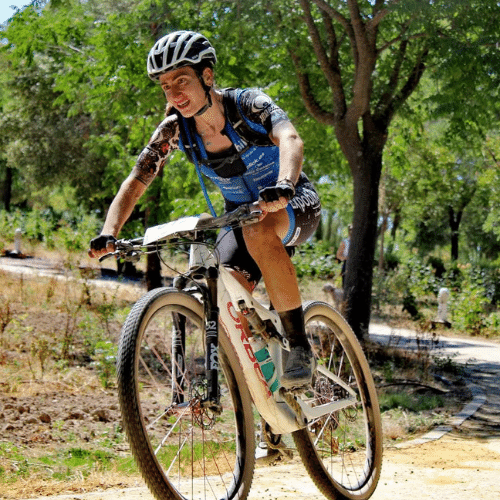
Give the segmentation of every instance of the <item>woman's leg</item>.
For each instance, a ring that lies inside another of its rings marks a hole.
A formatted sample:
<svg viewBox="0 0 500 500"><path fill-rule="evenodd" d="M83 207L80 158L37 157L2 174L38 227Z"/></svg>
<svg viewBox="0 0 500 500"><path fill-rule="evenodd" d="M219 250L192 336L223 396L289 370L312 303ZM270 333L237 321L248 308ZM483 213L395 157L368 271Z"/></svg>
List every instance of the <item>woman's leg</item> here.
<svg viewBox="0 0 500 500"><path fill-rule="evenodd" d="M305 332L303 312L297 278L293 264L282 242L288 230L289 220L286 210L282 210L268 215L259 223L243 228L243 233L248 251L259 267L263 277L270 300L280 316L291 349L281 382L284 387L291 388L304 386L311 382L314 365L314 359Z"/></svg>

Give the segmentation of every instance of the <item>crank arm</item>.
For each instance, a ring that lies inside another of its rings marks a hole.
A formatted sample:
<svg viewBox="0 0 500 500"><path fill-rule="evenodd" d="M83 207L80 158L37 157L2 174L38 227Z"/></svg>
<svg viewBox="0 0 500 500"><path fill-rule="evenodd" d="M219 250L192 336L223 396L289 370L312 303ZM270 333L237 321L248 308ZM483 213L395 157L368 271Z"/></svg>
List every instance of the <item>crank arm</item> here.
<svg viewBox="0 0 500 500"><path fill-rule="evenodd" d="M300 407L304 416L309 420L317 419L325 415L345 409L352 406L355 406L358 402L357 398L347 398L313 407L308 404L308 402L303 400L297 396L296 401Z"/></svg>
<svg viewBox="0 0 500 500"><path fill-rule="evenodd" d="M356 392L339 377L321 365L318 365L316 369L320 374L329 379L346 391L355 399L357 400L357 396Z"/></svg>

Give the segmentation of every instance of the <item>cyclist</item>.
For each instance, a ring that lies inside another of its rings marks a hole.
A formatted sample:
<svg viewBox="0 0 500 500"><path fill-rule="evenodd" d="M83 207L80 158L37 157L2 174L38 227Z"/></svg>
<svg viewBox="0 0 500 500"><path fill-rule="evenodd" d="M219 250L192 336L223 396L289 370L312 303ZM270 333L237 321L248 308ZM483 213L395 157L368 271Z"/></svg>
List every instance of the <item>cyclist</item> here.
<svg viewBox="0 0 500 500"><path fill-rule="evenodd" d="M287 388L301 387L311 382L314 360L305 334L304 319L296 274L288 250L311 237L320 220L320 201L312 185L302 172L303 144L297 132L285 113L264 93L256 89L218 89L214 87L215 49L203 35L189 31L176 31L159 39L149 53L147 66L149 77L161 85L167 100L166 117L156 130L111 204L101 234L91 241L89 256L98 257L114 250L117 235L131 214L135 204L164 165L170 152L181 149L195 165L206 196L201 173L220 188L225 201L225 210L229 211L244 203L258 202L263 215L256 224L233 230L221 231L218 237L221 261L251 291L262 276L271 301L281 319L291 348L281 384Z"/></svg>

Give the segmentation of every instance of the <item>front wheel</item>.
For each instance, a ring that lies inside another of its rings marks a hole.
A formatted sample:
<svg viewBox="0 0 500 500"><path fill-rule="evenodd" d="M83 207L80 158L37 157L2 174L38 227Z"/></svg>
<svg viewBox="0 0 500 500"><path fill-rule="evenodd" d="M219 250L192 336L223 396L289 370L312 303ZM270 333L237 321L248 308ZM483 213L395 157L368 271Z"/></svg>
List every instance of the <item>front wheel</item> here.
<svg viewBox="0 0 500 500"><path fill-rule="evenodd" d="M306 331L319 367L313 379L313 391L307 394L313 406L351 400L343 408L309 422L306 428L293 433L295 444L308 473L322 493L331 500L366 500L373 494L380 476L382 457L382 432L380 412L375 386L367 361L360 345L352 330L340 314L328 304L320 302L310 302L304 308ZM328 377L328 371L334 375Z"/></svg>
<svg viewBox="0 0 500 500"><path fill-rule="evenodd" d="M202 304L191 295L171 289L161 288L150 291L136 303L123 326L119 347L117 368L118 390L123 422L134 457L148 487L158 500L207 499L244 500L248 494L253 476L255 447L253 417L250 398L238 363L234 359L226 337L221 333L219 337L219 365L220 408L215 408L202 404L206 393L204 317Z"/></svg>

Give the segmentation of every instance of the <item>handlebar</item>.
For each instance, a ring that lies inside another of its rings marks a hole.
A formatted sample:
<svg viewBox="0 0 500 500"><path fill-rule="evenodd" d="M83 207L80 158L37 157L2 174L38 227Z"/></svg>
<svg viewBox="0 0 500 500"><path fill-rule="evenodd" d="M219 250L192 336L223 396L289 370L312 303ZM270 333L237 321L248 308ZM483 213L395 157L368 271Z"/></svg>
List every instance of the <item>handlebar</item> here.
<svg viewBox="0 0 500 500"><path fill-rule="evenodd" d="M147 230L144 238L137 238L130 240L123 239L117 240L115 244L116 250L99 258L100 262L112 257L122 258L127 261L137 262L142 254L146 254L156 252L160 246L166 244L168 239L175 237L183 237L189 239L193 239L201 232L219 229L226 227L233 227L244 226L257 223L262 213L257 203L241 205L233 211L222 215L218 217L188 217L179 219ZM148 232L156 232L154 236L148 238ZM158 244L162 240L162 245ZM147 243L144 243L147 237Z"/></svg>
<svg viewBox="0 0 500 500"><path fill-rule="evenodd" d="M214 217L200 218L196 230L199 231L218 229L229 226L232 227L249 225L257 222L262 214L262 213L257 202L252 204L245 204L240 206L232 212L229 212L218 217Z"/></svg>

